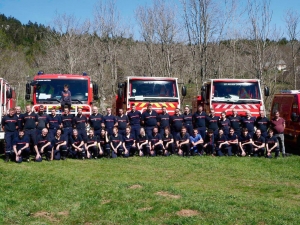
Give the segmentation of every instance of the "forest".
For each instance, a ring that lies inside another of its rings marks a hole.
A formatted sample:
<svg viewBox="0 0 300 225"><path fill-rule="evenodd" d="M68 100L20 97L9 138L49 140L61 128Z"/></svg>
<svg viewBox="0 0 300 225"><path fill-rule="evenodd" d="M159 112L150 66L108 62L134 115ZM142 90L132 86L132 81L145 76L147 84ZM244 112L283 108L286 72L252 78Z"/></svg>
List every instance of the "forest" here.
<svg viewBox="0 0 300 225"><path fill-rule="evenodd" d="M0 62L1 76L9 81L16 90L18 104L25 105L25 82L30 79L41 69L46 73L66 73L77 74L88 73L99 86L100 98L98 104L102 108L110 104L117 91L117 83L121 81L127 76L147 76L178 77L180 82L188 86L188 96L185 100L187 105L194 96L200 93L201 84L204 80L214 78L254 78L261 79L262 86L268 85L272 94L284 89L300 89L299 71L300 67L299 54L299 12L292 10L287 11L283 19L285 26L284 30L278 30L271 20L275 17L270 8L271 0L242 1L232 0L181 0L178 6L174 7L171 1L159 0L152 0L150 5L142 6L137 6L134 12L135 20L135 26L126 22L116 4L115 0L99 0L95 8L93 20L80 20L73 15L65 14L57 14L49 27L29 21L26 25L14 18L3 14L0 15ZM271 96L265 100L269 108Z"/></svg>

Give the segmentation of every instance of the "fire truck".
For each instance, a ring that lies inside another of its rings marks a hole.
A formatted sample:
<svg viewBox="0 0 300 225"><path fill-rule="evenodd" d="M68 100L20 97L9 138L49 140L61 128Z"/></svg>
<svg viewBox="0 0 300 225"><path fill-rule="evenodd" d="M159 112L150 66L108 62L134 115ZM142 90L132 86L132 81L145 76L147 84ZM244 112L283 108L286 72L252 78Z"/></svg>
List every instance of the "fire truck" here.
<svg viewBox="0 0 300 225"><path fill-rule="evenodd" d="M265 110L263 98L261 90L260 80L256 79L209 79L203 83L201 90L201 95L197 96L197 98L193 100L193 111L196 111L198 105L202 105L207 113L209 113L210 109L214 109L217 116L220 116L222 112L226 112L226 115L231 115L233 109L237 109L239 116L246 116L246 111L250 111L253 116L258 116L260 110ZM264 96L269 96L269 91L268 87L264 87Z"/></svg>
<svg viewBox="0 0 300 225"><path fill-rule="evenodd" d="M69 89L71 92L72 103L71 114L77 114L78 108L82 108L83 114L90 115L92 110L90 109L93 104L93 100L98 100L98 86L96 83L92 82L90 77L85 73L81 75L69 74L45 74L41 71L36 75L34 76L33 80L26 83L26 94L25 98L28 102L31 98L31 90L32 92L32 98L33 110L38 111L39 105L44 105L46 114L50 114L51 110L55 107L57 114L61 114L63 110L60 103L61 99L61 93L63 90L65 84L69 85Z"/></svg>
<svg viewBox="0 0 300 225"><path fill-rule="evenodd" d="M11 86L5 79L1 78L0 79L0 104L1 108L0 113L0 118L1 120L3 116L9 112L7 111L11 108L14 108L16 105L15 92ZM0 140L3 140L4 138L4 132L2 129L2 125L1 123L0 130Z"/></svg>
<svg viewBox="0 0 300 225"><path fill-rule="evenodd" d="M116 110L120 109L121 108L126 112L130 111L133 104L136 106L136 110L140 111L142 113L146 110L147 104L151 103L153 109L159 113L163 113L161 112L162 106L166 106L167 112L171 115L173 115L176 108L180 108L180 95L178 87L178 78L162 77L127 77L126 81L118 84L118 94L116 98ZM184 85L182 88L182 96L186 96L186 88Z"/></svg>
<svg viewBox="0 0 300 225"><path fill-rule="evenodd" d="M294 153L300 154L300 107L299 109L300 101L300 90L282 90L279 94L275 94L272 102L271 111L271 119L275 112L275 111L279 111L280 117L284 118L286 123L286 127L284 133L285 144L292 148L290 149L297 152Z"/></svg>

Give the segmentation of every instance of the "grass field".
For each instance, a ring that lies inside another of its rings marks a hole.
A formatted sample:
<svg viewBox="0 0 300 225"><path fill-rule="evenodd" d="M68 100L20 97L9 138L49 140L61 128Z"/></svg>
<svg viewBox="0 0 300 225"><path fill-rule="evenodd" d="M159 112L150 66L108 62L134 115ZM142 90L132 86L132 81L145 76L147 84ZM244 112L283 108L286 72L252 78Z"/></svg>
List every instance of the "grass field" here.
<svg viewBox="0 0 300 225"><path fill-rule="evenodd" d="M0 224L7 224L300 224L300 156L276 159L224 157L220 158L214 157L200 157L180 158L176 156L166 158L159 157L153 158L140 158L136 157L127 159L73 160L34 163L34 162L18 164L12 162L6 163L0 159Z"/></svg>

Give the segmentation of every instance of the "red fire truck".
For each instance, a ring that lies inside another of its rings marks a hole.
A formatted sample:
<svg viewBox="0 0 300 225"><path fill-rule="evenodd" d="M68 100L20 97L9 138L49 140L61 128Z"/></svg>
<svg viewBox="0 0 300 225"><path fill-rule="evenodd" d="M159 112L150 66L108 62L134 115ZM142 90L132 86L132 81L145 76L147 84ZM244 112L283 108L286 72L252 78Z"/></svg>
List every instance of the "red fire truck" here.
<svg viewBox="0 0 300 225"><path fill-rule="evenodd" d="M280 94L275 94L272 102L271 113L271 119L277 109L280 113L280 117L284 118L286 123L286 127L284 133L285 144L289 146L296 154L300 154L300 98L300 90L282 90Z"/></svg>
<svg viewBox="0 0 300 225"><path fill-rule="evenodd" d="M91 113L91 108L93 101L98 99L98 88L97 84L92 82L90 77L85 73L81 75L67 74L45 74L41 71L36 75L34 76L33 81L27 82L26 87L26 94L25 99L30 101L31 95L31 86L33 86L33 92L32 96L33 110L38 111L39 105L44 105L46 114L50 114L52 108L55 108L58 114L61 114L62 111L60 102L61 98L61 93L63 90L65 84L69 85L69 89L72 95L72 103L71 114L77 114L78 107L81 107L83 111L83 114L90 115Z"/></svg>
<svg viewBox="0 0 300 225"><path fill-rule="evenodd" d="M136 107L136 109L142 113L147 108L147 104L151 103L153 108L160 114L162 106L166 106L167 112L171 115L173 115L176 108L180 108L180 95L178 87L178 78L162 77L127 77L126 81L118 84L118 95L116 101L116 108L117 110L121 108L126 112L130 111L133 103ZM182 95L185 96L186 94L186 89L183 85L182 90Z"/></svg>
<svg viewBox="0 0 300 225"><path fill-rule="evenodd" d="M7 114L9 109L15 107L16 105L15 92L8 82L2 78L0 78L0 108L1 106L0 115L0 120L3 116L3 115ZM2 125L1 123L0 130L0 140L3 140L4 138L4 132L2 129Z"/></svg>
<svg viewBox="0 0 300 225"><path fill-rule="evenodd" d="M201 89L201 96L197 96L197 97L193 102L193 111L196 111L198 105L203 105L204 109L207 113L213 108L217 116L220 116L221 112L226 112L226 115L231 115L233 108L237 110L239 115L244 116L246 111L250 111L253 116L258 116L260 110L265 110L263 98L261 90L260 80L256 79L212 79L205 81ZM269 95L269 89L265 87L264 95L267 96Z"/></svg>

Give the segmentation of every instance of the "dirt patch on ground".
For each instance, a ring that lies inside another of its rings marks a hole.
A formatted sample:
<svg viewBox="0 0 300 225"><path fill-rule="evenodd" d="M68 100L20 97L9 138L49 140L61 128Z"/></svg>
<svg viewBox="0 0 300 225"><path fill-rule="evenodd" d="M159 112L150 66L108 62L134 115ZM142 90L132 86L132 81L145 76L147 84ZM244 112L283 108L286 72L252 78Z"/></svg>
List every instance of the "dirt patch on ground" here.
<svg viewBox="0 0 300 225"><path fill-rule="evenodd" d="M199 214L199 212L195 210L183 209L181 210L176 213L178 216L188 217L195 216Z"/></svg>
<svg viewBox="0 0 300 225"><path fill-rule="evenodd" d="M38 218L38 217L40 218L44 218L50 221L50 222L57 223L60 221L54 217L54 216L47 212L43 211L40 211L35 213L34 212L33 217Z"/></svg>
<svg viewBox="0 0 300 225"><path fill-rule="evenodd" d="M106 204L111 202L111 200L104 200L106 199L102 200L101 204L102 202L102 204Z"/></svg>
<svg viewBox="0 0 300 225"><path fill-rule="evenodd" d="M144 207L146 208L141 208L137 210L139 211L148 211L153 209L153 207Z"/></svg>
<svg viewBox="0 0 300 225"><path fill-rule="evenodd" d="M167 192L161 191L159 192L158 192L155 194L165 197L169 198L178 199L182 197L179 195L174 195Z"/></svg>
<svg viewBox="0 0 300 225"><path fill-rule="evenodd" d="M61 211L63 212L59 212L56 214L63 216L68 216L69 214L69 212L67 211Z"/></svg>
<svg viewBox="0 0 300 225"><path fill-rule="evenodd" d="M137 189L142 188L142 186L137 184L130 186L129 189Z"/></svg>

